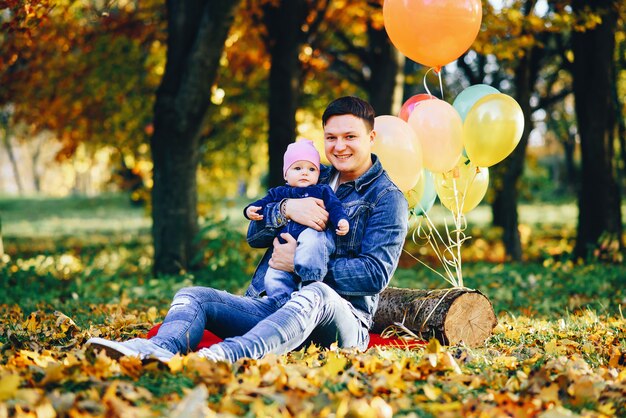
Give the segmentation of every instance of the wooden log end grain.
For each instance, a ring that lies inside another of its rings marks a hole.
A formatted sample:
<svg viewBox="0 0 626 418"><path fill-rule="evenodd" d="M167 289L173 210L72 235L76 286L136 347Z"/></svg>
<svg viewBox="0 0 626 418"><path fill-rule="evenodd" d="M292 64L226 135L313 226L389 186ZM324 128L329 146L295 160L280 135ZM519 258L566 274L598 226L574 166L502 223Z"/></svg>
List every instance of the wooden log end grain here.
<svg viewBox="0 0 626 418"><path fill-rule="evenodd" d="M436 289L432 290L388 288L381 293L378 309L374 318L373 332L381 332L388 327L398 323L425 340L435 337L444 345L454 345L463 343L471 347L481 346L491 334L497 322L492 304L486 296L479 291L465 288Z"/></svg>

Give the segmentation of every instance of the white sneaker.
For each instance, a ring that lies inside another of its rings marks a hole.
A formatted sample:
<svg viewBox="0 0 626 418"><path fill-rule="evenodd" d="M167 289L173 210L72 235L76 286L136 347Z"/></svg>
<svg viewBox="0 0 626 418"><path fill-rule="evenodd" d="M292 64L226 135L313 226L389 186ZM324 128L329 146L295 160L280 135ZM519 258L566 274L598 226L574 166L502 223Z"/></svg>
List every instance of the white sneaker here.
<svg viewBox="0 0 626 418"><path fill-rule="evenodd" d="M139 357L142 361L154 358L162 362L167 362L175 355L168 350L164 349L147 339L137 338L122 342L118 342L100 338L91 338L86 342L85 346L90 347L96 350L104 350L109 358L116 359L125 356Z"/></svg>
<svg viewBox="0 0 626 418"><path fill-rule="evenodd" d="M223 350L219 347L214 345L210 347L198 350L196 354L200 357L206 358L206 359L214 361L222 361L229 362Z"/></svg>

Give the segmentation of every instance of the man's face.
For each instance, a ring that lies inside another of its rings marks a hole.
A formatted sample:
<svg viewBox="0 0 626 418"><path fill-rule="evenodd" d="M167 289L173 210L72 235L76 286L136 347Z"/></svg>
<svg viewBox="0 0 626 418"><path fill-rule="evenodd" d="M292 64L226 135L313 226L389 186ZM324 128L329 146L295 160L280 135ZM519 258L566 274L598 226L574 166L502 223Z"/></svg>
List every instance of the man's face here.
<svg viewBox="0 0 626 418"><path fill-rule="evenodd" d="M324 127L325 143L325 154L330 163L340 172L340 181L344 182L354 180L366 172L372 166L371 157L371 151L372 143L375 137L375 131L370 131L362 119L350 114L333 116L328 119Z"/></svg>
<svg viewBox="0 0 626 418"><path fill-rule="evenodd" d="M293 163L288 169L285 174L285 179L288 185L294 187L305 187L317 184L319 177L319 171L318 167L309 161L301 160Z"/></svg>

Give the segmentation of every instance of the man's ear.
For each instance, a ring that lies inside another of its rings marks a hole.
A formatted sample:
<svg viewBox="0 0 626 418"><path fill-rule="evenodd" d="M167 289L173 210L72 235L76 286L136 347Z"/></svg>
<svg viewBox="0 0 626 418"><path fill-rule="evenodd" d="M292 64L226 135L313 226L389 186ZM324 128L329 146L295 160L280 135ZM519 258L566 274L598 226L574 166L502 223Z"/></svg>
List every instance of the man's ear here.
<svg viewBox="0 0 626 418"><path fill-rule="evenodd" d="M377 133L375 130L372 130L370 133L370 142L373 142L375 140Z"/></svg>

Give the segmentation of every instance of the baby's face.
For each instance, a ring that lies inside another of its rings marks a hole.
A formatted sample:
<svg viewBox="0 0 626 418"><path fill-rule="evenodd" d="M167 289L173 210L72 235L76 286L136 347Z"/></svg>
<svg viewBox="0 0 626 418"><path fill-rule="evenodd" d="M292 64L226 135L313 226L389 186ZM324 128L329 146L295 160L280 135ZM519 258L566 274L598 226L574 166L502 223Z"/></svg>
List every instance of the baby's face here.
<svg viewBox="0 0 626 418"><path fill-rule="evenodd" d="M319 168L309 161L301 160L293 163L286 172L285 179L288 185L294 187L305 187L317 184L319 177Z"/></svg>

